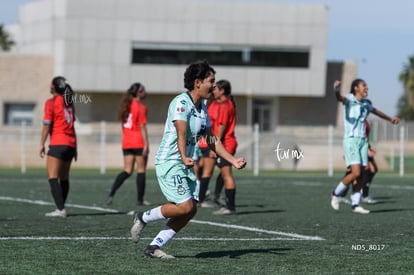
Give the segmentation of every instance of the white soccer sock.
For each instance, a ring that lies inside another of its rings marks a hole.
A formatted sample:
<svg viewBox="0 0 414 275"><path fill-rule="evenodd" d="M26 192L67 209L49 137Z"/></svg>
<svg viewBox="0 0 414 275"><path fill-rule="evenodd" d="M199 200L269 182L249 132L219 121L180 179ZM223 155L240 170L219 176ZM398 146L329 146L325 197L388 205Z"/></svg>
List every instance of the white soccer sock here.
<svg viewBox="0 0 414 275"><path fill-rule="evenodd" d="M334 191L334 195L337 196L338 196L344 192L347 189L347 185L344 184L343 185L342 180L338 185Z"/></svg>
<svg viewBox="0 0 414 275"><path fill-rule="evenodd" d="M143 222L145 223L152 222L165 219L165 218L162 214L161 210L161 206L159 206L157 207L144 212L142 218Z"/></svg>
<svg viewBox="0 0 414 275"><path fill-rule="evenodd" d="M151 245L156 245L161 248L162 247L164 246L175 236L176 232L172 229L166 225L164 227L153 240L150 244Z"/></svg>
<svg viewBox="0 0 414 275"><path fill-rule="evenodd" d="M361 200L361 197L362 195L360 191L355 192L353 191L351 195L352 206L359 205Z"/></svg>

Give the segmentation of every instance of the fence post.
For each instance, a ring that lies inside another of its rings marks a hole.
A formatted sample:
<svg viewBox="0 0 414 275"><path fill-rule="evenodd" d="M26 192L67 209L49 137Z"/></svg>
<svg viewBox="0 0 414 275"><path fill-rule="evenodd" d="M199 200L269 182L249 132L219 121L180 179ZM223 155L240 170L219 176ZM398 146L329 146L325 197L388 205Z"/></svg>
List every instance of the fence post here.
<svg viewBox="0 0 414 275"><path fill-rule="evenodd" d="M254 147L254 159L253 168L254 176L258 176L259 174L259 135L259 124L257 123L255 124L254 125Z"/></svg>
<svg viewBox="0 0 414 275"><path fill-rule="evenodd" d="M394 144L392 144L390 150L390 170L393 171L395 170L395 151Z"/></svg>
<svg viewBox="0 0 414 275"><path fill-rule="evenodd" d="M328 128L328 176L331 177L333 176L333 125L329 125Z"/></svg>
<svg viewBox="0 0 414 275"><path fill-rule="evenodd" d="M21 173L24 174L26 173L26 121L23 120L21 123L21 133L20 137L21 153Z"/></svg>
<svg viewBox="0 0 414 275"><path fill-rule="evenodd" d="M399 164L400 166L399 173L400 177L403 177L404 175L404 151L405 133L405 125L401 125L400 128L400 160Z"/></svg>
<svg viewBox="0 0 414 275"><path fill-rule="evenodd" d="M105 149L106 137L106 123L105 121L101 121L100 128L100 174L102 174L102 175L106 173Z"/></svg>

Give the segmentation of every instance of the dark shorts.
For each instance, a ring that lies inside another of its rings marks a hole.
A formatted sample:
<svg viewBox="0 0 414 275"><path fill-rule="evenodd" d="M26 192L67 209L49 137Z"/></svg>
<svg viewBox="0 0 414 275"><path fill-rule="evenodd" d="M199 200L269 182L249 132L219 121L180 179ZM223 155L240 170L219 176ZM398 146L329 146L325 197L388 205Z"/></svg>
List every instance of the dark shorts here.
<svg viewBox="0 0 414 275"><path fill-rule="evenodd" d="M206 147L208 148L200 148L202 155L202 157L209 157L210 148Z"/></svg>
<svg viewBox="0 0 414 275"><path fill-rule="evenodd" d="M50 156L54 157L65 162L73 161L72 160L76 153L76 149L72 147L68 146L60 145L52 145L54 146L49 146L49 149L47 155Z"/></svg>
<svg viewBox="0 0 414 275"><path fill-rule="evenodd" d="M232 164L224 159L220 157L218 157L216 163L217 167L221 168L227 166L232 166Z"/></svg>
<svg viewBox="0 0 414 275"><path fill-rule="evenodd" d="M128 149L123 149L123 154L124 156L131 155L138 156L142 156L143 152L143 148L130 148Z"/></svg>

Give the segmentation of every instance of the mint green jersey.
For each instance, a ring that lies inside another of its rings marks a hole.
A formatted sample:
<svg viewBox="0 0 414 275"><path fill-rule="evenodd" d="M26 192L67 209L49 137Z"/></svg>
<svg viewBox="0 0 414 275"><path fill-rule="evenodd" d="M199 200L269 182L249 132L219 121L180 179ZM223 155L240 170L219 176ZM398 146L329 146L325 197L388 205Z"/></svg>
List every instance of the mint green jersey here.
<svg viewBox="0 0 414 275"><path fill-rule="evenodd" d="M178 120L187 122L186 141L186 156L191 158L193 157L195 148L198 141L201 136L205 135L206 129L210 127L210 121L205 103L201 103L199 109L195 106L189 93L188 92L184 92L174 98L169 105L167 118L165 125L163 137L158 151L155 158L155 163L156 165L171 161L182 162L181 156L178 149L177 138L178 140L176 129L174 125L174 121Z"/></svg>
<svg viewBox="0 0 414 275"><path fill-rule="evenodd" d="M369 100L364 98L359 102L351 92L345 97L344 106L344 137L355 137L366 138L366 127L365 122L367 117L370 112L374 109Z"/></svg>

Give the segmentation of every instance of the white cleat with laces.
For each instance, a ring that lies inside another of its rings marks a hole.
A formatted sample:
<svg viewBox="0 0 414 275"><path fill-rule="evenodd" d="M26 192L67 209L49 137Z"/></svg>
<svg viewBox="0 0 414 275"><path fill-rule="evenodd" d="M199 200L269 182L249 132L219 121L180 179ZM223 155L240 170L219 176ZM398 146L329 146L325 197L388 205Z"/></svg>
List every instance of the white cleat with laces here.
<svg viewBox="0 0 414 275"><path fill-rule="evenodd" d="M354 213L363 214L369 214L370 212L370 211L360 206L354 206L356 207L352 208L352 212Z"/></svg>
<svg viewBox="0 0 414 275"><path fill-rule="evenodd" d="M53 211L45 214L45 216L50 217L58 217L65 218L67 217L67 213L65 209L60 210L58 209L57 209Z"/></svg>

